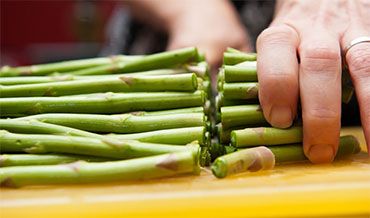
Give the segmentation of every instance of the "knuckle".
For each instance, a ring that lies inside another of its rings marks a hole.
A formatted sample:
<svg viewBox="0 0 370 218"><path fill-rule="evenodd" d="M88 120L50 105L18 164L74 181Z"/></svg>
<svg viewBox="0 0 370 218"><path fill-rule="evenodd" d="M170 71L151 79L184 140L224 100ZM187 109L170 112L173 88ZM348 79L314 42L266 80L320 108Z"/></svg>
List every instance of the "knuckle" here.
<svg viewBox="0 0 370 218"><path fill-rule="evenodd" d="M301 58L304 59L324 60L328 60L339 61L340 59L340 55L339 48L337 48L333 46L331 46L324 42L311 42L309 43L303 44L300 49L302 51L301 54Z"/></svg>
<svg viewBox="0 0 370 218"><path fill-rule="evenodd" d="M349 68L352 73L352 76L356 79L361 79L370 78L370 45L366 45L362 46L358 45L356 46L355 46L349 50L346 57Z"/></svg>
<svg viewBox="0 0 370 218"><path fill-rule="evenodd" d="M340 112L332 109L324 108L313 108L309 110L308 110L306 114L307 119L310 120L340 120Z"/></svg>
<svg viewBox="0 0 370 218"><path fill-rule="evenodd" d="M267 44L290 44L298 38L296 33L291 27L284 25L280 26L278 26L270 27L266 29L258 36L257 40L257 44L262 44L260 43Z"/></svg>
<svg viewBox="0 0 370 218"><path fill-rule="evenodd" d="M301 66L304 72L307 72L315 74L316 73L323 75L335 75L339 74L341 64L341 60L339 47L331 46L327 43L321 42L313 42L307 43L302 45L300 49Z"/></svg>

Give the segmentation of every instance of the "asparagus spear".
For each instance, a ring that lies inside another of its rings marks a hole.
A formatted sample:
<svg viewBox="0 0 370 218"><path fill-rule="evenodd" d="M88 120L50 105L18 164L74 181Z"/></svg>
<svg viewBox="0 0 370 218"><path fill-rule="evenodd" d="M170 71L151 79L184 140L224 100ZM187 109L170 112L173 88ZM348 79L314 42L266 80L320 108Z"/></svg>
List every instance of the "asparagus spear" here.
<svg viewBox="0 0 370 218"><path fill-rule="evenodd" d="M227 47L225 52L228 53L244 53L241 51L231 47Z"/></svg>
<svg viewBox="0 0 370 218"><path fill-rule="evenodd" d="M88 59L74 60L58 62L55 63L41 64L29 66L13 67L5 66L0 69L0 77L21 76L28 76L45 75L57 72L63 72L81 69L87 68L119 62L126 62L142 58L139 56L135 56L115 55L117 56L94 58Z"/></svg>
<svg viewBox="0 0 370 218"><path fill-rule="evenodd" d="M292 144L288 145L281 145L269 147L270 150L274 153L276 162L279 163L296 162L303 161L307 160L302 147L302 144ZM359 142L355 136L351 135L347 135L345 136L341 136L340 139L338 150L335 159L337 159L344 158L352 154L356 154L360 152L361 150L359 143Z"/></svg>
<svg viewBox="0 0 370 218"><path fill-rule="evenodd" d="M257 125L266 124L266 121L263 115L263 113L259 105L243 105L241 106L232 106L222 107L221 110L221 118L222 126L225 128L235 127L249 125Z"/></svg>
<svg viewBox="0 0 370 218"><path fill-rule="evenodd" d="M77 161L82 160L90 162L97 162L108 161L109 159L104 158L87 156L77 155L55 154L44 154L40 155L36 154L3 154L1 155L0 156L0 167L18 166L37 165L47 165L62 164L69 163Z"/></svg>
<svg viewBox="0 0 370 218"><path fill-rule="evenodd" d="M155 143L164 144L185 145L194 141L198 141L200 145L205 146L206 144L205 137L206 127L193 127L181 128L162 130L132 134L117 134L101 135L88 132L81 130L63 126L41 122L36 120L24 120L4 119L0 119L0 129L15 133L38 134L51 134L58 135L81 136L93 138L104 139L107 137L119 140L137 140L143 142Z"/></svg>
<svg viewBox="0 0 370 218"><path fill-rule="evenodd" d="M268 148L263 146L239 150L239 151L222 156L216 159L211 168L214 175L218 178L223 178L229 175L247 171L257 171L267 169L272 169L276 163L295 162L303 161L307 160L304 154L303 149L301 144L294 144L290 145L275 146ZM348 135L350 136L344 136L340 138L340 143L336 157L336 159L342 158L354 154L358 153L360 149L358 140L354 136Z"/></svg>
<svg viewBox="0 0 370 218"><path fill-rule="evenodd" d="M258 147L240 150L217 158L212 165L211 168L213 175L219 178L223 178L229 175L235 174L247 171L252 171L252 172L256 171L272 169L275 164L274 154L266 147L262 146Z"/></svg>
<svg viewBox="0 0 370 218"><path fill-rule="evenodd" d="M186 91L190 92L196 90L198 86L197 78L195 74L181 74L169 76L165 75L153 76L123 76L118 78L96 79L73 81L56 82L35 84L16 85L8 86L0 86L0 97L21 97L44 96L57 96L107 92L148 92L171 91Z"/></svg>
<svg viewBox="0 0 370 218"><path fill-rule="evenodd" d="M125 73L141 71L157 69L163 68L176 67L176 66L194 61L196 61L198 54L196 47L188 47L190 48L185 48L148 55L143 57L139 59L128 62L121 62L115 63L108 65L99 66L85 69L69 72L68 73L76 75L97 75L104 74L121 73Z"/></svg>
<svg viewBox="0 0 370 218"><path fill-rule="evenodd" d="M297 143L302 142L302 127L292 127L288 129L281 129L269 127L258 127L256 128L249 128L238 130L233 130L231 133L231 145L237 147L246 147L262 145L273 145L286 144Z"/></svg>
<svg viewBox="0 0 370 218"><path fill-rule="evenodd" d="M172 75L189 73L189 71L182 69L161 69L157 70L143 71L133 73L119 74L96 75L88 76L90 75L84 76L78 76L70 74L59 74L48 76L31 76L23 77L25 76L13 77L0 77L0 85L15 85L28 84L47 83L51 82L70 81L82 80L93 79L97 79L118 78L124 76L145 76L168 75Z"/></svg>
<svg viewBox="0 0 370 218"><path fill-rule="evenodd" d="M233 65L246 61L256 61L257 58L257 54L253 53L242 53L244 52L237 53L225 52L223 57L223 61L224 65Z"/></svg>
<svg viewBox="0 0 370 218"><path fill-rule="evenodd" d="M258 97L258 83L250 82L248 82L243 83L224 83L223 86L223 95L225 99L232 100L240 100L240 99L244 100L253 99L257 99Z"/></svg>
<svg viewBox="0 0 370 218"><path fill-rule="evenodd" d="M221 107L226 106L246 105L251 104L259 104L259 103L258 99L225 99L224 94L223 92L219 92L217 96L215 98L215 104L218 112L219 110L220 112Z"/></svg>
<svg viewBox="0 0 370 218"><path fill-rule="evenodd" d="M54 114L43 114L19 118L16 120L24 120L35 119L43 122L65 126L87 131L106 133L136 133L156 130L176 128L184 127L205 126L205 116L201 113L193 113L175 114L161 115L141 116L129 114L113 115L83 114L72 114L56 113Z"/></svg>
<svg viewBox="0 0 370 218"><path fill-rule="evenodd" d="M75 162L71 164L42 166L6 167L0 169L0 185L8 187L17 187L29 185L71 184L72 183L90 183L105 182L120 181L137 180L159 178L188 173L199 174L200 169L198 161L198 148L196 151L190 150L174 153L136 159L129 160L98 163Z"/></svg>
<svg viewBox="0 0 370 218"><path fill-rule="evenodd" d="M5 119L0 119L0 129L5 130L16 133L37 134L51 134L60 135L79 136L95 138L99 138L103 139L104 138L100 135L68 127L52 124L41 122L37 120L25 120Z"/></svg>
<svg viewBox="0 0 370 218"><path fill-rule="evenodd" d="M206 113L207 111L204 107L200 106L196 107L182 108L177 109L165 110L155 111L143 112L145 111L132 112L133 114L142 115L148 115L146 116L154 115L158 115L175 114L192 113Z"/></svg>
<svg viewBox="0 0 370 218"><path fill-rule="evenodd" d="M258 81L256 67L252 66L253 67L244 67L233 65L225 65L223 66L224 70L224 81L227 82L254 82Z"/></svg>
<svg viewBox="0 0 370 218"><path fill-rule="evenodd" d="M146 132L131 134L110 134L106 136L119 140L137 140L142 142L157 143L169 144L178 145L185 145L190 143L196 141L202 146L206 146L206 141L205 137L206 129L205 127L189 127L185 128L181 128L161 130Z"/></svg>
<svg viewBox="0 0 370 218"><path fill-rule="evenodd" d="M0 147L1 152L22 152L38 154L47 153L62 153L83 155L121 159L126 159L149 156L160 154L182 151L189 149L185 146L181 146L162 144L146 143L133 140L119 141L114 139L106 138L102 139L72 136L47 135L27 134L16 134L1 130L0 133Z"/></svg>
<svg viewBox="0 0 370 218"><path fill-rule="evenodd" d="M7 98L1 98L0 100L1 116L18 116L21 114L25 115L29 114L50 113L98 113L102 114L121 113L143 110L158 110L171 109L200 106L204 104L205 97L203 91L197 91L193 93L167 92L147 93L99 93L91 95L81 96L48 97L29 97Z"/></svg>

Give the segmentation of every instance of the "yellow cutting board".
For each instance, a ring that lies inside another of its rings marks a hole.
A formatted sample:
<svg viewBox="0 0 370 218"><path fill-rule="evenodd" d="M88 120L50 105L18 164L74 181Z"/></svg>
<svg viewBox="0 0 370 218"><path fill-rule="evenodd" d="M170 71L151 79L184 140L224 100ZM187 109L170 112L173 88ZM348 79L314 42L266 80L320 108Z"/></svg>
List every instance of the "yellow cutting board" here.
<svg viewBox="0 0 370 218"><path fill-rule="evenodd" d="M217 179L213 177L208 169L203 169L201 176L183 176L174 178L128 183L64 186L30 187L18 189L0 189L0 218L16 217L29 218L35 217L39 218L102 217L233 217L370 217L370 160L365 151L364 137L360 128L346 128L342 132L346 134L350 133L356 135L361 141L363 152L351 159L320 166L307 163L278 166L271 171L252 173L247 173L224 179Z"/></svg>

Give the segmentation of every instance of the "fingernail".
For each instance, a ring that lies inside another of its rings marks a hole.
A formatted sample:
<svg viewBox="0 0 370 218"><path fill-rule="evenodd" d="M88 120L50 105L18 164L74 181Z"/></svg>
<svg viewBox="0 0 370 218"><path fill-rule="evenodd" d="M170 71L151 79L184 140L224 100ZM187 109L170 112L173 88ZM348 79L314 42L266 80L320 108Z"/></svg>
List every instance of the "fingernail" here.
<svg viewBox="0 0 370 218"><path fill-rule="evenodd" d="M270 124L275 127L282 128L287 128L291 126L292 124L293 119L292 118L292 111L290 107L278 106L273 106L270 113Z"/></svg>
<svg viewBox="0 0 370 218"><path fill-rule="evenodd" d="M308 152L308 156L309 160L313 163L329 163L333 161L334 157L334 151L332 146L328 145L315 145L311 146Z"/></svg>

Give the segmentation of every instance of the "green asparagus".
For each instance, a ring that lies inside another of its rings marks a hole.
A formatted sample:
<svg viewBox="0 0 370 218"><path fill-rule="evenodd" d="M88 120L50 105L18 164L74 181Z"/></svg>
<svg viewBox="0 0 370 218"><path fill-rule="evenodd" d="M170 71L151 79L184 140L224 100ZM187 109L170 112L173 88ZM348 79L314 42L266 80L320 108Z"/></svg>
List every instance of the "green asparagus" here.
<svg viewBox="0 0 370 218"><path fill-rule="evenodd" d="M0 156L0 167L18 166L39 165L49 165L62 164L69 163L77 161L82 160L90 162L99 162L108 161L111 159L104 158L87 156L79 155L54 154L41 154L43 155L35 154L3 154L1 155Z"/></svg>
<svg viewBox="0 0 370 218"><path fill-rule="evenodd" d="M199 148L197 151L189 150L181 152L128 160L97 163L76 162L70 164L42 166L24 166L6 167L0 169L0 185L7 187L19 187L29 185L41 185L60 184L109 182L160 178L188 173L199 174L200 170L198 159Z"/></svg>
<svg viewBox="0 0 370 218"><path fill-rule="evenodd" d="M87 114L74 114L57 113L53 114L45 114L35 115L27 117L17 118L17 120L31 120L35 119L43 122L65 126L87 131L106 133L135 133L174 128L186 127L205 126L205 116L201 113L167 114L169 115L149 115L151 116L129 114L111 115Z"/></svg>
<svg viewBox="0 0 370 218"><path fill-rule="evenodd" d="M118 55L116 56L107 57L75 60L67 61L52 63L35 65L29 66L13 67L5 66L0 69L0 77L23 76L37 76L46 75L57 72L63 72L81 69L105 65L113 63L122 62L127 62L142 58L139 56L130 56Z"/></svg>
<svg viewBox="0 0 370 218"><path fill-rule="evenodd" d="M0 100L1 116L14 116L35 114L44 113L97 113L104 114L121 113L144 110L152 111L157 110L172 109L188 107L203 106L205 99L205 95L203 91L197 91L193 93L170 92L138 93L99 93L82 96L45 97L29 97L7 98L1 98Z"/></svg>
<svg viewBox="0 0 370 218"><path fill-rule="evenodd" d="M108 74L125 73L165 68L175 67L184 64L194 61L196 61L198 54L196 47L189 47L176 50L163 52L150 55L143 56L142 58L128 62L119 62L101 66L93 67L85 69L74 71L68 72L69 74L80 75L95 75Z"/></svg>
<svg viewBox="0 0 370 218"><path fill-rule="evenodd" d="M2 153L11 152L23 152L35 154L52 153L60 153L84 155L120 159L129 159L134 158L181 151L188 149L187 146L181 146L162 144L147 143L134 140L119 140L108 138L101 139L73 136L46 135L10 133L4 130L0 130L0 150Z"/></svg>
<svg viewBox="0 0 370 218"><path fill-rule="evenodd" d="M259 105L243 105L241 106L232 106L222 107L221 110L221 122L223 127L227 129L227 128L234 127L249 125L265 125L266 121L263 115L263 113Z"/></svg>
<svg viewBox="0 0 370 218"><path fill-rule="evenodd" d="M223 95L225 99L230 100L240 100L258 99L258 83L246 82L244 83L224 83L223 86Z"/></svg>
<svg viewBox="0 0 370 218"><path fill-rule="evenodd" d="M281 129L269 127L258 127L256 128L249 128L238 130L233 130L231 133L231 145L237 147L246 147L262 145L272 145L287 144L303 142L302 141L303 136L301 127L292 127L288 129Z"/></svg>

